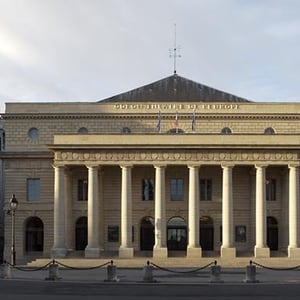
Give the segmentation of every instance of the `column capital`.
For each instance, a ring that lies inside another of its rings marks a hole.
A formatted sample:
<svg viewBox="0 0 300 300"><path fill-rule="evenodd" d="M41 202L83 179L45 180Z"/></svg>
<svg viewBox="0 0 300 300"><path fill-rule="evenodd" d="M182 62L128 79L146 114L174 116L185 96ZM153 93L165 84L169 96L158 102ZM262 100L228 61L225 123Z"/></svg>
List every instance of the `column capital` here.
<svg viewBox="0 0 300 300"><path fill-rule="evenodd" d="M268 164L258 163L259 164L255 164L255 167L256 169L261 168L267 168L268 166Z"/></svg>
<svg viewBox="0 0 300 300"><path fill-rule="evenodd" d="M156 164L155 163L154 168L158 169L159 168L165 168L168 166L165 164Z"/></svg>
<svg viewBox="0 0 300 300"><path fill-rule="evenodd" d="M129 168L133 168L133 164L123 164L119 166L121 167L119 168L124 169Z"/></svg>
<svg viewBox="0 0 300 300"><path fill-rule="evenodd" d="M65 164L55 163L53 164L52 165L52 166L55 170L57 168L58 169L60 168L63 169L67 166Z"/></svg>
<svg viewBox="0 0 300 300"><path fill-rule="evenodd" d="M221 166L221 168L224 168L222 169L227 168L232 168L236 165L232 163L222 163Z"/></svg>
<svg viewBox="0 0 300 300"><path fill-rule="evenodd" d="M186 166L190 169L193 168L198 168L198 169L202 166L198 164L190 164Z"/></svg>
<svg viewBox="0 0 300 300"><path fill-rule="evenodd" d="M300 164L296 162L294 163L292 163L288 164L288 167L289 169L294 168L299 168L300 166Z"/></svg>
<svg viewBox="0 0 300 300"><path fill-rule="evenodd" d="M100 168L99 164L93 163L89 163L85 165L88 169L93 168Z"/></svg>

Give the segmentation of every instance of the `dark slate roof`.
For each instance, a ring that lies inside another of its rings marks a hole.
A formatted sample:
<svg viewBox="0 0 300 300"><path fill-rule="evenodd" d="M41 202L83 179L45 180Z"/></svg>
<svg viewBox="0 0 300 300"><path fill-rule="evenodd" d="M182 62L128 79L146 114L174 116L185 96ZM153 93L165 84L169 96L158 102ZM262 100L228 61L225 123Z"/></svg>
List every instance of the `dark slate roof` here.
<svg viewBox="0 0 300 300"><path fill-rule="evenodd" d="M173 75L152 83L112 97L99 101L100 102L251 102L251 101L204 85L174 74Z"/></svg>

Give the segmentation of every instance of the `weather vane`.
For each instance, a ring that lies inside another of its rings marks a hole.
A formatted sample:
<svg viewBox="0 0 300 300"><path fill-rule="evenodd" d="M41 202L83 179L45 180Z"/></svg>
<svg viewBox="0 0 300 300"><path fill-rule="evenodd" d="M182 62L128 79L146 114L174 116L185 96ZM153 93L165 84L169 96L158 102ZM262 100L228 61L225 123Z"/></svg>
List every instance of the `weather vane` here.
<svg viewBox="0 0 300 300"><path fill-rule="evenodd" d="M177 47L176 38L176 24L174 24L174 47L172 50L170 47L169 52L169 57L172 58L173 56L174 64L174 74L176 74L176 59L181 57L180 53L177 53L180 51L180 47Z"/></svg>

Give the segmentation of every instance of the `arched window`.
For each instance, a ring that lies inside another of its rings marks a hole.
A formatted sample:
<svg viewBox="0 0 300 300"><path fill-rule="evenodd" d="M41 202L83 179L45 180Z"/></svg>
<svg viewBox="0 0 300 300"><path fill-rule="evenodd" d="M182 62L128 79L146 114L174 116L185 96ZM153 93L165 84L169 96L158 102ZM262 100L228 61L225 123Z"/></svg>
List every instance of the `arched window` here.
<svg viewBox="0 0 300 300"><path fill-rule="evenodd" d="M41 252L43 251L44 239L44 227L43 223L40 218L36 217L31 217L26 221L25 228L25 251L28 252L34 252L38 251Z"/></svg>
<svg viewBox="0 0 300 300"><path fill-rule="evenodd" d="M187 228L186 223L184 219L180 217L173 217L168 221L167 230L167 234L168 242L167 240L168 249L171 250L186 250L187 244Z"/></svg>
<svg viewBox="0 0 300 300"><path fill-rule="evenodd" d="M88 129L86 127L82 127L78 129L78 133L80 134L84 134L88 133Z"/></svg>
<svg viewBox="0 0 300 300"><path fill-rule="evenodd" d="M121 131L121 133L126 134L130 134L131 133L131 129L128 127L123 127Z"/></svg>
<svg viewBox="0 0 300 300"><path fill-rule="evenodd" d="M221 131L221 134L227 135L228 134L232 134L232 130L228 127L224 127Z"/></svg>
<svg viewBox="0 0 300 300"><path fill-rule="evenodd" d="M271 135L275 134L275 130L271 127L269 127L264 130L264 134L269 135Z"/></svg>
<svg viewBox="0 0 300 300"><path fill-rule="evenodd" d="M78 250L83 250L86 248L87 244L87 218L88 217L84 216L77 219L75 227L75 249Z"/></svg>

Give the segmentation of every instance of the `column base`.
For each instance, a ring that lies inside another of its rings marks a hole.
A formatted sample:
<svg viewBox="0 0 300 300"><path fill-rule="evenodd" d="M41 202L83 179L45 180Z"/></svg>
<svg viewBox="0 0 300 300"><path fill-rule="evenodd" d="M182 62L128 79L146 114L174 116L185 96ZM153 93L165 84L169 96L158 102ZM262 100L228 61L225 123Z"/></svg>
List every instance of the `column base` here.
<svg viewBox="0 0 300 300"><path fill-rule="evenodd" d="M153 258L167 258L168 256L168 249L166 248L160 248L162 247L156 248L154 246L153 251Z"/></svg>
<svg viewBox="0 0 300 300"><path fill-rule="evenodd" d="M54 248L54 246L51 250L51 257L54 258L62 258L66 257L67 252L66 248Z"/></svg>
<svg viewBox="0 0 300 300"><path fill-rule="evenodd" d="M133 258L134 256L134 248L130 248L120 247L119 250L119 258Z"/></svg>
<svg viewBox="0 0 300 300"><path fill-rule="evenodd" d="M86 247L85 252L85 258L99 258L100 256L100 249L98 248L92 248Z"/></svg>
<svg viewBox="0 0 300 300"><path fill-rule="evenodd" d="M200 247L188 247L187 250L187 257L190 258L201 258L202 256L202 248Z"/></svg>
<svg viewBox="0 0 300 300"><path fill-rule="evenodd" d="M270 249L267 247L259 247L255 246L254 252L254 256L257 258L266 258L270 257Z"/></svg>
<svg viewBox="0 0 300 300"><path fill-rule="evenodd" d="M221 250L221 258L224 259L232 259L236 258L236 248L232 247L228 248L229 247L223 247L222 245Z"/></svg>
<svg viewBox="0 0 300 300"><path fill-rule="evenodd" d="M288 257L291 258L295 258L299 259L300 257L300 248L290 247L289 245L288 250Z"/></svg>

